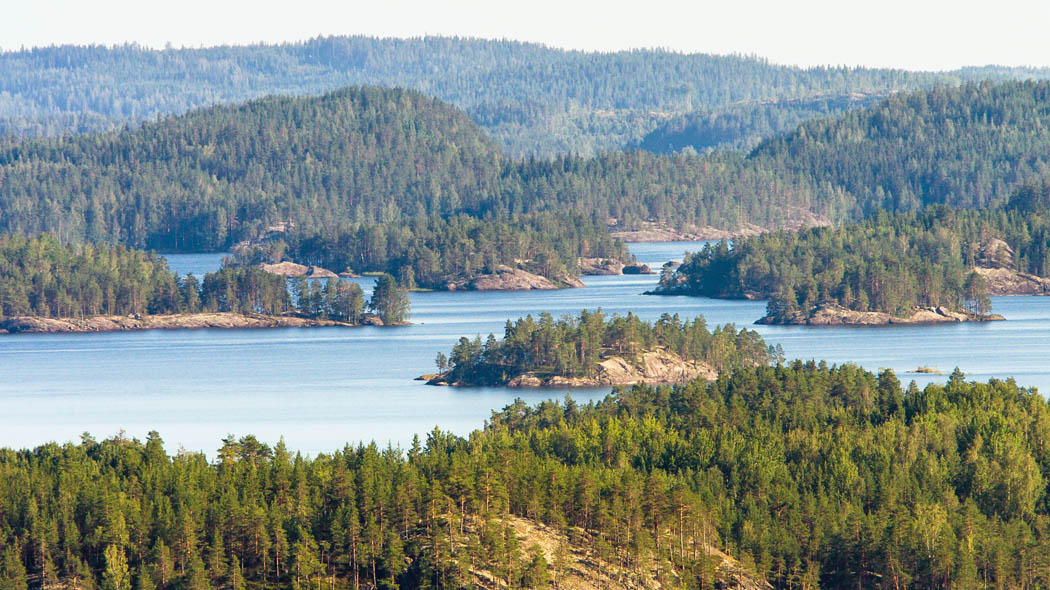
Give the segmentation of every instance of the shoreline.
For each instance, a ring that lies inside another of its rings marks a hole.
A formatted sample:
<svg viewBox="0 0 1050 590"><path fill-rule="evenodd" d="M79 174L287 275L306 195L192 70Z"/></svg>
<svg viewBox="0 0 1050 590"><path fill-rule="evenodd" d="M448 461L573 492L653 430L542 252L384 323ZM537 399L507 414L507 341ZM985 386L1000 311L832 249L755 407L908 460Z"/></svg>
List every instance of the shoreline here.
<svg viewBox="0 0 1050 590"><path fill-rule="evenodd" d="M816 308L808 314L798 312L782 317L764 316L753 323L760 325L802 326L879 326L902 325L930 325L975 322L1005 321L1004 317L998 314L990 314L981 316L968 312L955 312L943 307L928 307L916 308L909 317L895 316L885 312L868 311L864 312L849 309L838 305L826 304Z"/></svg>
<svg viewBox="0 0 1050 590"><path fill-rule="evenodd" d="M298 327L356 327L368 325L382 325L381 321L366 321L358 324L290 315L245 314L229 312L204 312L200 313L126 316L122 315L94 316L83 318L45 318L29 316L13 317L0 321L0 335L60 333L92 333L159 330L228 329L256 329Z"/></svg>

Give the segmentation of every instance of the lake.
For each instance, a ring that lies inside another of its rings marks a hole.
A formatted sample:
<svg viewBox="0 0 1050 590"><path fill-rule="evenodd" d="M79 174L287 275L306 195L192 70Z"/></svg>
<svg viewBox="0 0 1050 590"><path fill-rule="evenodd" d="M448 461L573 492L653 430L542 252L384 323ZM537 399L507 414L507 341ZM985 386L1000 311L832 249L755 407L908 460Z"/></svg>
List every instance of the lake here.
<svg viewBox="0 0 1050 590"><path fill-rule="evenodd" d="M157 331L123 333L14 335L0 338L0 446L22 448L50 441L77 441L85 430L100 439L123 431L141 439L151 430L158 430L172 453L182 448L214 454L225 434L253 434L271 443L284 436L289 447L312 455L364 440L407 447L414 433L422 437L435 426L463 435L481 426L490 413L520 397L530 403L565 396L568 390L457 389L427 386L413 378L433 371L437 352L447 352L460 336L501 334L505 321L531 313L574 314L584 308L624 313L629 310L650 321L667 312L689 317L704 314L710 326L731 322L745 327L764 314L765 302L641 295L656 284L657 276L585 277L586 288L554 291L427 293L412 294L412 326L254 330ZM847 328L752 326L772 344L781 343L788 357L855 363L873 371L892 367L903 382L944 381L945 375L908 374L923 365L949 373L957 365L973 380L1014 377L1020 384L1050 391L1050 297L993 297L994 310L1009 318L1004 322L905 327ZM656 268L703 243L631 244L637 258ZM201 275L218 267L222 254L168 256L172 269ZM571 391L576 400L600 399L610 391L603 389ZM368 292L372 279L357 279Z"/></svg>

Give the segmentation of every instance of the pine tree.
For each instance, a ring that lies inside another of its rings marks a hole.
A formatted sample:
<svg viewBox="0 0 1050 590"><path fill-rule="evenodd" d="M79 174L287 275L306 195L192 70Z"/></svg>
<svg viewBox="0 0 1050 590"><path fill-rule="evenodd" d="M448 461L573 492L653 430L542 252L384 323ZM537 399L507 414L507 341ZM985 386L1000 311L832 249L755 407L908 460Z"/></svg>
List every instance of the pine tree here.
<svg viewBox="0 0 1050 590"><path fill-rule="evenodd" d="M101 590L131 590L132 588L128 565L126 556L123 550L116 545L111 544L107 546L104 552L105 562L105 568L102 579Z"/></svg>

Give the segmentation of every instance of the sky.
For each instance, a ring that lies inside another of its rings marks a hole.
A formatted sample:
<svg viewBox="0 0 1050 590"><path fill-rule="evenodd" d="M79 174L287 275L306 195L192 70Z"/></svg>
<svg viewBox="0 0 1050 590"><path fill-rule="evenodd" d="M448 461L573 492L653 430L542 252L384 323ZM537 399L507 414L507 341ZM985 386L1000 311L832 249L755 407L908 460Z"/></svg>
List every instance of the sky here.
<svg viewBox="0 0 1050 590"><path fill-rule="evenodd" d="M384 37L450 35L537 42L557 47L594 51L660 47L685 52L758 55L780 64L894 67L916 70L944 70L969 65L1050 66L1050 0L696 0L692 1L542 0L367 0L8 0L0 24L0 49L65 44L117 44L132 42L153 47L183 47L299 41L322 35L366 35Z"/></svg>

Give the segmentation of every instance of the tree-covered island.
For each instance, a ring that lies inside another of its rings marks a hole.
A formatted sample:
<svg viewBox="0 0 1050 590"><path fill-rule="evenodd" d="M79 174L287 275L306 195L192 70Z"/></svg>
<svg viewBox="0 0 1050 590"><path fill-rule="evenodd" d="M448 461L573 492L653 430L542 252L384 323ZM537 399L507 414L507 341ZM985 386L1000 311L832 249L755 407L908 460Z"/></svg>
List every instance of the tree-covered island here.
<svg viewBox="0 0 1050 590"><path fill-rule="evenodd" d="M724 241L687 256L678 269L665 268L655 294L686 295L732 298L770 298L764 323L811 324L866 324L942 322L1002 319L991 311L990 295L1050 293L1050 231L1050 217L1045 206L1050 192L1050 183L1044 180L1025 185L1001 208L979 211L966 211L934 206L920 213L896 214L883 213L871 219L830 228L812 228L795 233L777 232L738 240L731 246Z"/></svg>
<svg viewBox="0 0 1050 590"><path fill-rule="evenodd" d="M440 352L436 360L440 374L425 376L432 385L477 386L553 386L586 387L638 383L677 383L700 377L710 380L722 372L745 366L765 365L783 354L767 346L757 333L743 329L738 332L733 325L720 326L709 332L703 316L690 320L666 314L654 323L645 322L633 314L607 316L600 309L594 312L585 310L575 317L555 318L548 313L507 322L501 340L490 334L486 341L462 337L448 356Z"/></svg>
<svg viewBox="0 0 1050 590"><path fill-rule="evenodd" d="M390 275L379 276L371 300L366 308L362 290L356 283L336 279L289 282L258 267L237 265L228 260L221 269L198 280L192 273L182 278L169 270L164 260L154 253L117 246L97 245L65 246L52 236L32 238L0 235L0 333L37 332L88 332L149 329L206 328L238 328L378 324L394 325L406 322L409 301Z"/></svg>

